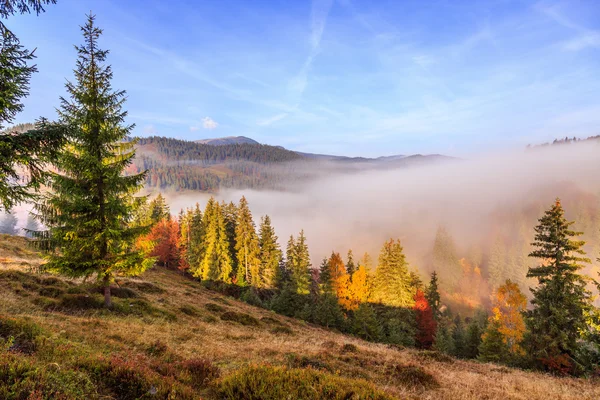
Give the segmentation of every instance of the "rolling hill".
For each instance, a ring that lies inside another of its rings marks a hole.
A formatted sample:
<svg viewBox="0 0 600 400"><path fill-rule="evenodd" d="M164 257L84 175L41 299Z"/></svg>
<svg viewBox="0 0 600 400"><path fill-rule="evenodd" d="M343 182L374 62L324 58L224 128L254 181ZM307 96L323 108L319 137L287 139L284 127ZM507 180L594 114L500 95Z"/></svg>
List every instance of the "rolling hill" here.
<svg viewBox="0 0 600 400"><path fill-rule="evenodd" d="M175 271L153 268L138 278L120 279L112 290L116 307L111 312L102 308L102 295L94 282L84 283L51 275L29 273L26 264L0 268L0 285L3 295L0 301L0 398L84 399L279 399L284 397L315 399L593 399L600 398L600 387L595 380L561 378L494 365L460 360L431 351L421 351L371 343L257 308L205 288L202 284ZM0 243L11 241L2 254L10 262L13 257L21 258L26 249L26 239L0 236ZM28 260L38 263L28 252Z"/></svg>

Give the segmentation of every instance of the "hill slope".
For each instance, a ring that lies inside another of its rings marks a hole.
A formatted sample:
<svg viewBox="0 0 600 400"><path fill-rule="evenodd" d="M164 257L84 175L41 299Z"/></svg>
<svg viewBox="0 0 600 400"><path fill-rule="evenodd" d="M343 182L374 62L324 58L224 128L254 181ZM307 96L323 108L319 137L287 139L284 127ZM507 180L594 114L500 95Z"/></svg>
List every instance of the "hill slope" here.
<svg viewBox="0 0 600 400"><path fill-rule="evenodd" d="M230 137L215 138L196 140L196 143L204 144L216 146L236 144L260 144L253 139L243 136L228 136Z"/></svg>
<svg viewBox="0 0 600 400"><path fill-rule="evenodd" d="M295 373L309 387L323 381L353 389L355 394L371 391L382 395L374 398L452 399L600 399L600 387L597 382L568 378L559 378L486 364L456 360L436 353L401 349L367 342L317 327L239 302L206 289L198 282L189 279L174 271L153 268L138 279L124 279L114 288L115 310L109 312L101 308L102 299L97 287L47 275L36 275L11 269L0 270L0 286L3 294L0 303L0 336L5 345L0 347L0 397L10 387L24 387L29 390L37 390L38 398L60 398L60 393L68 393L67 398L165 398L177 390L176 398L245 398L229 396L231 387L248 391L252 385L241 386L242 376L250 365L286 366L284 370L274 368L252 369L255 384L269 380L275 374L287 373L286 380L279 380L275 387L284 387ZM17 254L5 252L7 259ZM8 335L15 339L6 345Z"/></svg>

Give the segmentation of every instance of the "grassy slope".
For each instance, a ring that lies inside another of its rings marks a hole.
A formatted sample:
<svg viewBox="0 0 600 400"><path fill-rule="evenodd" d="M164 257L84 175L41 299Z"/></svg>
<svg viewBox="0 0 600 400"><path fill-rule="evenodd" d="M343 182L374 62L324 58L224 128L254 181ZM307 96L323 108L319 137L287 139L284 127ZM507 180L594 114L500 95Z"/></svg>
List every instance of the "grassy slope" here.
<svg viewBox="0 0 600 400"><path fill-rule="evenodd" d="M438 399L600 399L600 386L597 382L568 378L559 378L492 365L437 357L435 353L397 349L339 334L236 301L205 289L199 284L175 272L156 269L146 272L141 278L121 281L121 295L135 295L139 297L115 299L119 312L109 312L95 308L102 296L93 292L93 286L26 273L17 273L7 269L0 271L0 315L29 320L44 328L47 337L37 353L25 357L36 358L44 365L57 365L65 370L78 357L108 357L112 354L121 354L125 358L139 358L141 364L155 362L204 358L211 360L225 378L249 364L267 363L292 367L310 367L348 378L364 378L391 396L402 398ZM254 317L259 323L247 325L220 319L223 314L230 311ZM0 256L9 259L16 255L21 259L24 251L14 248L14 238L11 252L0 244ZM193 390L204 398L215 398L209 388L200 387ZM59 345L62 350L49 356L44 347ZM98 393L114 398L116 393L99 386ZM6 237L0 237L0 243L8 241ZM429 373L439 385L428 379Z"/></svg>

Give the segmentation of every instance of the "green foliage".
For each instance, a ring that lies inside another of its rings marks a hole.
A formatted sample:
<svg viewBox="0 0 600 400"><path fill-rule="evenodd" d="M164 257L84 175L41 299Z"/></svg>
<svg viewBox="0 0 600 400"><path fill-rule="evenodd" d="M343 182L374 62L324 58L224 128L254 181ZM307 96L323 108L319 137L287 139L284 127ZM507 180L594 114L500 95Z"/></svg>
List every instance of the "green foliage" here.
<svg viewBox="0 0 600 400"><path fill-rule="evenodd" d="M240 301L241 300L248 304L259 307L263 307L264 304L254 288L250 288L246 290L245 290L240 297Z"/></svg>
<svg viewBox="0 0 600 400"><path fill-rule="evenodd" d="M272 225L270 217L266 214L261 220L259 235L260 258L261 266L262 286L269 289L276 288L278 269L283 257L282 252L278 243L278 238Z"/></svg>
<svg viewBox="0 0 600 400"><path fill-rule="evenodd" d="M366 340L375 341L381 340L383 333L376 314L371 306L366 303L362 303L354 313L351 321L352 329L352 333Z"/></svg>
<svg viewBox="0 0 600 400"><path fill-rule="evenodd" d="M339 303L337 298L334 295L326 293L320 296L315 309L313 317L314 322L328 328L335 328L341 330L345 327L345 316Z"/></svg>
<svg viewBox="0 0 600 400"><path fill-rule="evenodd" d="M291 282L285 284L282 290L271 299L270 308L277 313L292 317L299 313L303 309L304 305L302 296L297 293L296 286Z"/></svg>
<svg viewBox="0 0 600 400"><path fill-rule="evenodd" d="M227 283L231 282L231 275L233 271L233 261L229 249L228 237L223 213L219 204L211 197L208 202L205 211L203 224L205 228L205 242L204 246L205 250L204 257L201 264L198 269L192 269L191 271L194 275L204 280L219 280Z"/></svg>
<svg viewBox="0 0 600 400"><path fill-rule="evenodd" d="M441 353L448 354L454 354L454 342L451 334L447 324L445 321L438 324L438 328L435 336L434 349Z"/></svg>
<svg viewBox="0 0 600 400"><path fill-rule="evenodd" d="M375 274L372 295L373 301L381 303L386 305L398 307L411 307L414 303L414 289L411 284L411 277L408 270L408 265L400 241L395 241L391 239L384 244L380 253L378 265Z"/></svg>
<svg viewBox="0 0 600 400"><path fill-rule="evenodd" d="M39 236L40 242L49 252L47 268L70 276L85 277L95 274L105 283L105 306L111 306L109 283L116 274L133 275L141 273L153 263L133 247L135 239L147 230L143 227L130 227L136 203L134 196L141 186L144 178L143 174L124 176L125 169L130 165L135 155L134 142L125 142L133 126L122 126L127 114L122 108L126 92L113 90L111 86L112 72L110 66L104 65L108 52L98 48L98 40L102 32L94 23L94 17L90 15L86 24L82 29L85 44L76 48L79 54L76 73L76 83L67 82L66 88L71 99L63 99L60 111L60 122L68 132L67 151L63 152L55 162L58 172L52 172L50 184L52 191L35 207L41 215L41 221L50 229L47 233Z"/></svg>
<svg viewBox="0 0 600 400"><path fill-rule="evenodd" d="M5 343L10 343L9 349L12 351L16 351L27 354L30 354L36 351L38 345L37 338L44 334L44 330L36 324L24 319L0 317L0 339Z"/></svg>
<svg viewBox="0 0 600 400"><path fill-rule="evenodd" d="M577 272L583 268L583 263L590 263L582 248L585 242L572 239L582 234L569 229L573 222L566 221L561 203L559 199L539 220L539 224L535 227L536 235L533 245L535 249L529 256L543 260L541 266L530 268L527 277L538 279L538 286L533 289L532 309L526 312L526 322L528 331L525 337L525 346L529 354L539 367L553 368L553 365L559 365L559 369L567 368L566 364L570 365L570 372L574 372L576 358L580 344L581 334L589 329L586 316L592 309L591 294L586 288L588 280Z"/></svg>
<svg viewBox="0 0 600 400"><path fill-rule="evenodd" d="M458 358L463 358L467 356L467 351L466 334L464 328L463 322L460 316L456 316L455 323L452 333L452 337L453 345L452 347L453 351L453 355Z"/></svg>
<svg viewBox="0 0 600 400"><path fill-rule="evenodd" d="M500 331L500 322L494 320L489 323L485 332L482 338L482 342L479 348L479 354L478 359L485 362L494 362L499 363L504 362L508 359L509 349L508 345L504 342L504 337Z"/></svg>
<svg viewBox="0 0 600 400"><path fill-rule="evenodd" d="M261 268L260 251L259 242L251 212L246 199L242 197L239 203L235 228L235 249L237 257L238 265L237 279L236 284L241 285L248 284L257 287L264 287Z"/></svg>
<svg viewBox="0 0 600 400"><path fill-rule="evenodd" d="M380 400L393 398L379 391L371 384L365 381L344 378L308 369L290 369L283 367L259 366L248 366L223 379L219 385L218 392L220 398L235 400L239 399L254 400L278 400L286 398L310 400L330 399L334 400L351 399L361 399Z"/></svg>
<svg viewBox="0 0 600 400"><path fill-rule="evenodd" d="M466 343L464 355L467 358L473 359L478 357L479 353L479 348L481 344L482 340L481 341L482 331L479 322L476 320L472 320L467 329L466 336Z"/></svg>
<svg viewBox="0 0 600 400"><path fill-rule="evenodd" d="M308 294L311 279L310 270L311 266L310 257L303 230L302 229L297 240L292 235L289 240L286 255L286 270L290 272L290 277L299 294Z"/></svg>

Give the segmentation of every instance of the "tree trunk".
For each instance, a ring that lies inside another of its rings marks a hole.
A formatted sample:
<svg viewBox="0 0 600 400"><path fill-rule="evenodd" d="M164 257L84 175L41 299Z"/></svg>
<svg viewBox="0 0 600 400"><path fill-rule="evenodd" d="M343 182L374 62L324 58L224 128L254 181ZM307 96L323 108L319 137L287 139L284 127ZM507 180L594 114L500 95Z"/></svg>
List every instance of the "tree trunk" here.
<svg viewBox="0 0 600 400"><path fill-rule="evenodd" d="M104 304L106 308L111 308L112 306L111 296L110 285L110 278L109 274L106 274L103 279L104 287Z"/></svg>

